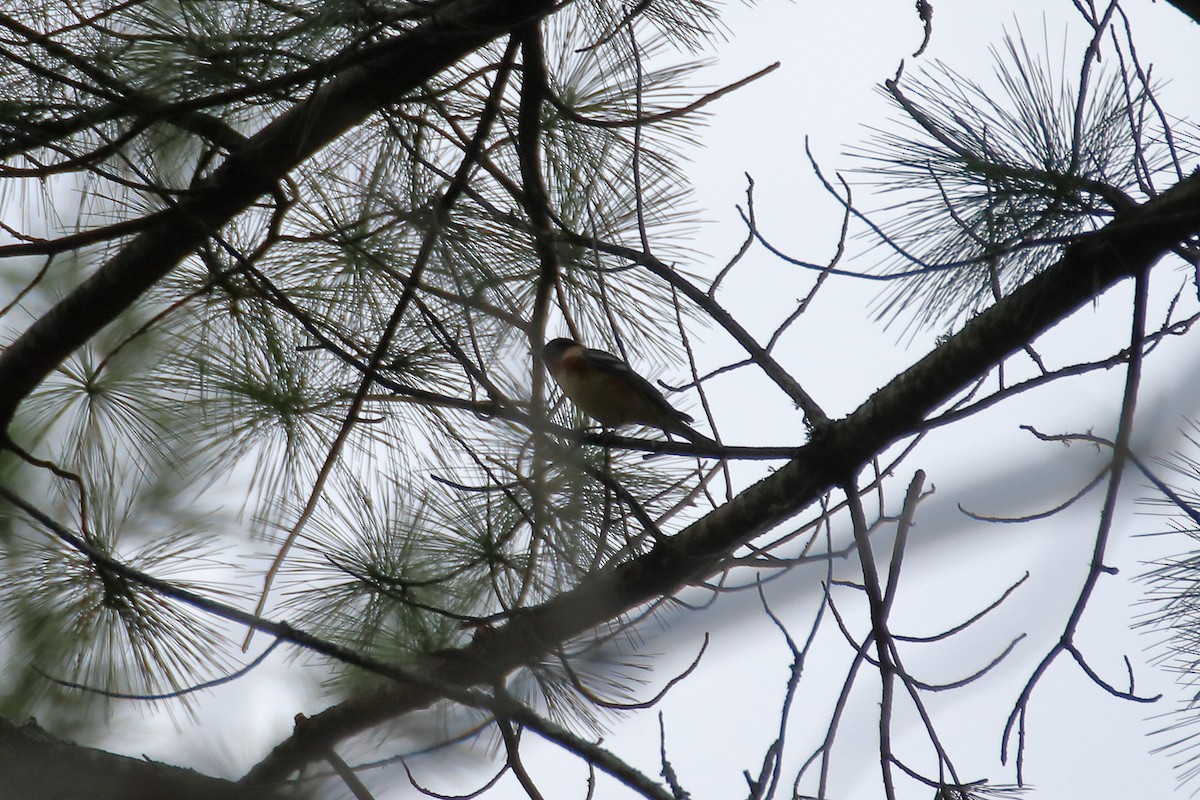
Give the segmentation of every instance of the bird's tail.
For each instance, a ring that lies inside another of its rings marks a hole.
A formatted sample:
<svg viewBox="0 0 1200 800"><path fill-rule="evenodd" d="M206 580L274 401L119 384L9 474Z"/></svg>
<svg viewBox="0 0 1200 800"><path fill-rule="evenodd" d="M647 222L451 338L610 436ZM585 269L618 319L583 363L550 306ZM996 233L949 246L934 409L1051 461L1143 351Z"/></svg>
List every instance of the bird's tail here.
<svg viewBox="0 0 1200 800"><path fill-rule="evenodd" d="M669 434L675 434L700 447L714 450L719 448L720 446L716 441L702 434L681 420L671 420L671 426L664 426L663 430Z"/></svg>

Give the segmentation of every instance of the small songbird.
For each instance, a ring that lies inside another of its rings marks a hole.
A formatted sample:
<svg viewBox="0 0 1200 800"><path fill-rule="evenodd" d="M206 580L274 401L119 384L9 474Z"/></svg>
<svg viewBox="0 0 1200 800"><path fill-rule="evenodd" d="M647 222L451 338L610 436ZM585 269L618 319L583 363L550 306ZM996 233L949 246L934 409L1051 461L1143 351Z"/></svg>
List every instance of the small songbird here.
<svg viewBox="0 0 1200 800"><path fill-rule="evenodd" d="M639 423L659 428L668 433L677 434L694 443L709 446L716 444L690 427L691 417L673 407L658 389L631 369L627 363L611 353L586 347L569 338L557 338L544 345L538 354L563 392L581 410L608 428Z"/></svg>

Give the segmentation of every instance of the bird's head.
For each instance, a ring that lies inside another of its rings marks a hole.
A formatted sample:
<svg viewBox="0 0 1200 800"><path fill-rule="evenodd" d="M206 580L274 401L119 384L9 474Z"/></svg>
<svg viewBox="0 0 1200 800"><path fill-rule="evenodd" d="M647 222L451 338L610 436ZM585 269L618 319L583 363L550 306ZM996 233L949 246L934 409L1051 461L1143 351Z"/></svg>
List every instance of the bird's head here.
<svg viewBox="0 0 1200 800"><path fill-rule="evenodd" d="M538 355L541 360L548 362L553 362L559 359L570 348L578 346L578 343L572 339L559 337L553 340L544 345L538 352Z"/></svg>

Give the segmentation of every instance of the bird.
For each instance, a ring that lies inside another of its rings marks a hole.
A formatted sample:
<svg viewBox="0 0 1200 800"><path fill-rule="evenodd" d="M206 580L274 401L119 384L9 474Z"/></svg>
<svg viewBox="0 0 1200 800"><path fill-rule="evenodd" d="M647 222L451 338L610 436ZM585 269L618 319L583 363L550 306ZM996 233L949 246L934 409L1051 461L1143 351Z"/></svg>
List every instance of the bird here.
<svg viewBox="0 0 1200 800"><path fill-rule="evenodd" d="M543 346L537 353L565 395L582 411L607 428L639 423L658 428L669 434L676 434L694 443L711 447L716 443L690 427L693 418L673 407L660 391L617 356L601 350L588 348L571 338L556 338Z"/></svg>

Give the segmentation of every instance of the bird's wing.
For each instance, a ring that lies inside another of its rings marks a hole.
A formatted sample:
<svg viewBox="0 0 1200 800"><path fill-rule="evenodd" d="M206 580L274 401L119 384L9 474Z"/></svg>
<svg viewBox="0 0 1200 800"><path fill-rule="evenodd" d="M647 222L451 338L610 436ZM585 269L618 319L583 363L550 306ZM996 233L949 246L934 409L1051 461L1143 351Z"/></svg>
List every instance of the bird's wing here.
<svg viewBox="0 0 1200 800"><path fill-rule="evenodd" d="M694 418L675 408L665 397L660 390L632 369L628 364L618 357L608 352L585 347L584 354L594 366L601 370L617 376L630 383L634 384L669 416L680 420L686 423L691 423Z"/></svg>

